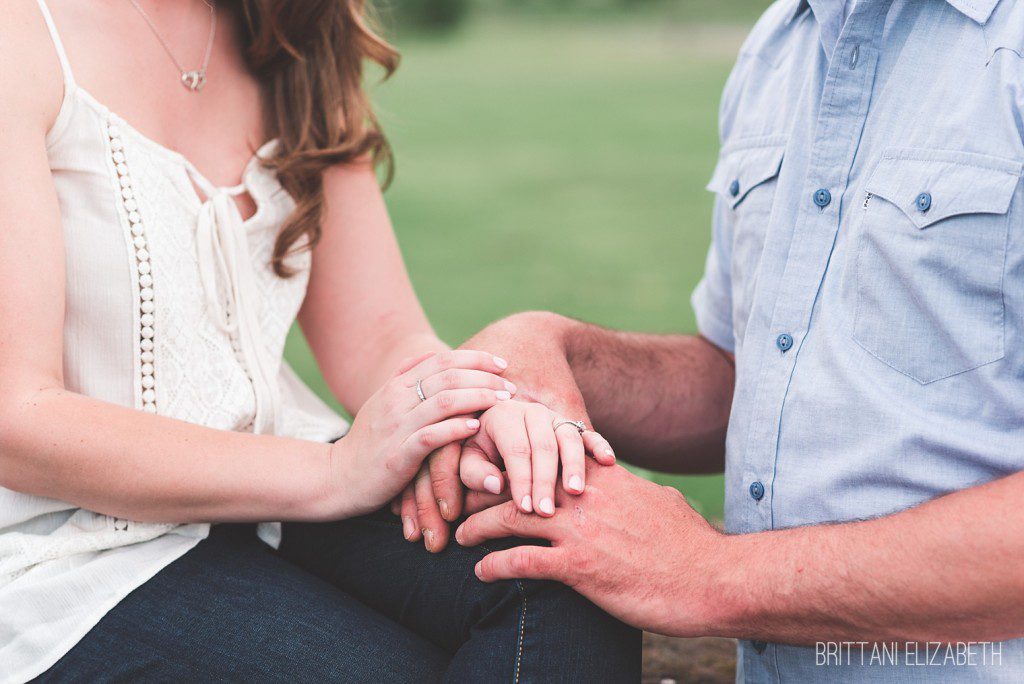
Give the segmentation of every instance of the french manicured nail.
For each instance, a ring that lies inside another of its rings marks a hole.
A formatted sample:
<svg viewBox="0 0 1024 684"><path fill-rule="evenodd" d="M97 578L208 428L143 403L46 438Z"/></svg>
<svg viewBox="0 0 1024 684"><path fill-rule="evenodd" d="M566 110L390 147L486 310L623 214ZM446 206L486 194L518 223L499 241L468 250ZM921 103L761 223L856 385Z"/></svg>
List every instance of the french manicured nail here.
<svg viewBox="0 0 1024 684"><path fill-rule="evenodd" d="M513 394L517 391L517 386L513 383L509 381L505 381L504 385L507 391Z"/></svg>
<svg viewBox="0 0 1024 684"><path fill-rule="evenodd" d="M475 566L474 571L478 578L482 578L482 562L478 562Z"/></svg>
<svg viewBox="0 0 1024 684"><path fill-rule="evenodd" d="M527 495L523 497L521 504L522 509L526 512L532 512L533 508L532 507L532 499L530 495Z"/></svg>
<svg viewBox="0 0 1024 684"><path fill-rule="evenodd" d="M439 510L443 518L448 519L450 511L447 501L443 499L437 499Z"/></svg>
<svg viewBox="0 0 1024 684"><path fill-rule="evenodd" d="M507 368L509 364L506 360L500 357L494 356L493 359L495 364L498 368L503 370Z"/></svg>
<svg viewBox="0 0 1024 684"><path fill-rule="evenodd" d="M432 552L434 548L435 536L433 530L427 529L423 531L426 549Z"/></svg>
<svg viewBox="0 0 1024 684"><path fill-rule="evenodd" d="M408 540L410 540L414 534L415 530L414 524L411 518L407 517L402 517L403 525L403 531L404 537Z"/></svg>
<svg viewBox="0 0 1024 684"><path fill-rule="evenodd" d="M507 391L502 390L496 392L496 399L503 401L511 399L511 393Z"/></svg>
<svg viewBox="0 0 1024 684"><path fill-rule="evenodd" d="M583 483L581 477L578 475L574 475L570 477L570 478L568 487L570 491L577 492L582 492L583 488Z"/></svg>
<svg viewBox="0 0 1024 684"><path fill-rule="evenodd" d="M454 537L457 543L462 544L462 526L460 525L455 531Z"/></svg>
<svg viewBox="0 0 1024 684"><path fill-rule="evenodd" d="M490 475L485 478L483 484L485 489L494 494L500 494L502 486L501 480L498 476Z"/></svg>
<svg viewBox="0 0 1024 684"><path fill-rule="evenodd" d="M539 506L539 510L544 513L551 516L554 512L554 504L551 498L545 497L540 501Z"/></svg>
<svg viewBox="0 0 1024 684"><path fill-rule="evenodd" d="M465 422L468 429L475 430L480 427L480 421L476 419L469 419Z"/></svg>

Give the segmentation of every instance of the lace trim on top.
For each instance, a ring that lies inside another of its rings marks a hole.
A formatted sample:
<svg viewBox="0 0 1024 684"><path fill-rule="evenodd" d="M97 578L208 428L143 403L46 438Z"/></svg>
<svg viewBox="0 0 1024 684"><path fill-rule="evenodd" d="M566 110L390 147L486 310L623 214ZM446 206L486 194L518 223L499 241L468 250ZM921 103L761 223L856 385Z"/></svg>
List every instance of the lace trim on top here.
<svg viewBox="0 0 1024 684"><path fill-rule="evenodd" d="M111 113L107 120L107 133L112 160L118 177L121 202L130 225L135 268L137 272L138 292L137 304L139 309L137 337L139 365L139 384L137 396L141 399L142 409L150 413L157 413L154 366L155 311L153 280L145 229L135 196L132 181L124 151L120 121Z"/></svg>

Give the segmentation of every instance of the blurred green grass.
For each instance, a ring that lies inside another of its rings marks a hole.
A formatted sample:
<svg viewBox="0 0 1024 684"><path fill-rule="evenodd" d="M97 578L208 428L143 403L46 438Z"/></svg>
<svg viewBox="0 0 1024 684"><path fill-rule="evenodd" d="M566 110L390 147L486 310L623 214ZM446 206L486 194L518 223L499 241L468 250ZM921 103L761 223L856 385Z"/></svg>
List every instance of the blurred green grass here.
<svg viewBox="0 0 1024 684"><path fill-rule="evenodd" d="M701 276L710 234L711 197L704 189L717 153L717 110L721 89L747 26L667 20L643 14L616 19L479 17L444 39L412 36L398 41L404 64L393 79L375 89L375 102L397 154L397 178L386 196L413 282L440 336L456 345L496 318L525 309L547 309L611 327L654 332L693 332L695 327L688 297ZM678 486L707 518L722 516L722 477L653 476L658 481ZM298 372L323 396L327 391L297 330L289 340L287 356Z"/></svg>

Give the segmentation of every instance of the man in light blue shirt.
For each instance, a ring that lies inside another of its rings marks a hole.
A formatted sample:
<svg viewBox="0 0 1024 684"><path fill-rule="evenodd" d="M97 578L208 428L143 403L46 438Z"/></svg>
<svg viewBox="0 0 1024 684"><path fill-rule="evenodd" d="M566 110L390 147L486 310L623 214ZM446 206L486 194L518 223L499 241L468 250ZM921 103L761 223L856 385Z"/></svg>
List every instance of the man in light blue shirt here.
<svg viewBox="0 0 1024 684"><path fill-rule="evenodd" d="M855 3L784 0L771 6L745 43L724 92L720 115L721 153L708 189L715 193L714 234L704 277L693 297L700 337L621 334L548 314L523 314L498 323L468 342L517 360L512 379L521 389L574 418L588 415L627 461L674 472L726 471L726 535L711 530L679 497L617 469L592 469L583 498L562 497L559 513L546 520L505 505L472 516L456 534L463 544L512 533L552 540L552 548L526 547L489 555L477 570L482 579L536 577L563 580L622 619L651 630L680 635L725 635L739 638L739 678L751 681L1024 681L1024 527L1024 106L1024 3L1007 0L860 0Z"/></svg>

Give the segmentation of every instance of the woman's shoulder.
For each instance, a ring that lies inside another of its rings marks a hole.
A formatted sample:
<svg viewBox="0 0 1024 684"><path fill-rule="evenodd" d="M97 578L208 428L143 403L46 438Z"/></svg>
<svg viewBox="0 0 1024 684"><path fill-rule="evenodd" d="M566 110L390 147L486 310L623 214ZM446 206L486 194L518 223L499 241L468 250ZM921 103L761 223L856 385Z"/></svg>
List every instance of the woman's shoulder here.
<svg viewBox="0 0 1024 684"><path fill-rule="evenodd" d="M0 118L9 120L16 116L21 130L36 123L48 129L58 115L63 97L64 85L60 60L38 0L5 0L0 15L0 64L5 65L0 71L0 91L14 95L6 98Z"/></svg>

